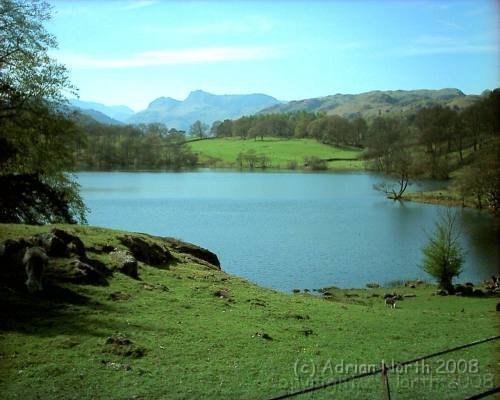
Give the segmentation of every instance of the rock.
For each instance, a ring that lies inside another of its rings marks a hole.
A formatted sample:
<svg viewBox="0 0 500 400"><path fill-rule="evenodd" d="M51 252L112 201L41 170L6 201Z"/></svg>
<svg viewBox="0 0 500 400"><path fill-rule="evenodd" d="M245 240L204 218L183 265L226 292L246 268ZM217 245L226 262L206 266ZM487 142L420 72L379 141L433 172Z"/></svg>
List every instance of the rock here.
<svg viewBox="0 0 500 400"><path fill-rule="evenodd" d="M183 253L191 255L199 259L203 260L216 267L216 269L220 270L220 262L216 254L212 252L207 249L197 246L193 244L179 241L174 239L168 238L163 238L173 249L180 253Z"/></svg>
<svg viewBox="0 0 500 400"><path fill-rule="evenodd" d="M144 347L135 346L131 340L123 334L117 333L107 338L102 352L110 353L121 356L137 358L143 357L147 351Z"/></svg>
<svg viewBox="0 0 500 400"><path fill-rule="evenodd" d="M114 246L105 244L104 245L100 245L92 246L87 248L88 251L91 252L99 254L104 254L102 253L108 254L116 250L117 250Z"/></svg>
<svg viewBox="0 0 500 400"><path fill-rule="evenodd" d="M131 370L131 366L128 364L123 364L114 362L107 360L101 360L101 363L108 368L116 370L123 370L127 371Z"/></svg>
<svg viewBox="0 0 500 400"><path fill-rule="evenodd" d="M22 261L27 248L31 246L29 242L22 238L20 239L8 239L1 243L0 248L0 281L4 284L10 287L17 287L19 288L24 287L26 276Z"/></svg>
<svg viewBox="0 0 500 400"><path fill-rule="evenodd" d="M223 288L214 292L214 296L221 298L225 298L229 297L230 288Z"/></svg>
<svg viewBox="0 0 500 400"><path fill-rule="evenodd" d="M44 248L49 256L54 257L59 257L64 258L69 257L74 254L83 260L87 259L86 258L85 246L79 237L71 234L61 229L55 228L49 232L35 235L32 240L38 245Z"/></svg>
<svg viewBox="0 0 500 400"><path fill-rule="evenodd" d="M458 284L454 286L455 294L457 295L470 296L472 295L474 290L472 286L466 285Z"/></svg>
<svg viewBox="0 0 500 400"><path fill-rule="evenodd" d="M377 283L369 283L365 285L367 286L365 287L370 288L378 288L381 286Z"/></svg>
<svg viewBox="0 0 500 400"><path fill-rule="evenodd" d="M138 236L125 235L118 238L124 246L125 245L136 259L145 263L151 266L166 266L174 259L173 257L167 248L161 246L157 243L150 241Z"/></svg>
<svg viewBox="0 0 500 400"><path fill-rule="evenodd" d="M106 339L106 344L110 344L123 346L132 344L132 341L123 334L119 333L112 335Z"/></svg>
<svg viewBox="0 0 500 400"><path fill-rule="evenodd" d="M126 275L131 277L135 279L139 279L138 272L138 263L136 259L129 253L123 250L116 250L109 253L111 259L116 265L116 269Z"/></svg>
<svg viewBox="0 0 500 400"><path fill-rule="evenodd" d="M403 296L400 294L398 294L395 292L391 293L385 293L383 297L385 299L391 298L395 300L403 300Z"/></svg>
<svg viewBox="0 0 500 400"><path fill-rule="evenodd" d="M37 246L33 246L26 250L22 261L25 267L26 274L27 276L26 285L30 293L42 291L43 287L42 280L43 282L43 275L46 269L48 262L48 258L45 250Z"/></svg>
<svg viewBox="0 0 500 400"><path fill-rule="evenodd" d="M34 236L34 242L45 249L48 255L52 257L62 257L66 258L70 254L66 244L59 238L55 236L50 233L39 234Z"/></svg>
<svg viewBox="0 0 500 400"><path fill-rule="evenodd" d="M73 259L63 265L50 266L47 272L53 280L73 283L77 284L106 285L108 284L105 276L91 265L78 259Z"/></svg>
<svg viewBox="0 0 500 400"><path fill-rule="evenodd" d="M272 341L273 339L269 334L262 332L257 332L251 337L259 337L266 340Z"/></svg>

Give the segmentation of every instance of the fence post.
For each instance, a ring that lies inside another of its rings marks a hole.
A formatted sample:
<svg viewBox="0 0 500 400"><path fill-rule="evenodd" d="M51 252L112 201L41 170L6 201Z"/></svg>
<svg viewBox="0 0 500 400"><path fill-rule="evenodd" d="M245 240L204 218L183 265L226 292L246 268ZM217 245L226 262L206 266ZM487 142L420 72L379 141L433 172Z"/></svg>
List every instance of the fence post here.
<svg viewBox="0 0 500 400"><path fill-rule="evenodd" d="M381 376L383 388L384 400L390 400L390 391L386 365L385 364L383 360L381 363Z"/></svg>

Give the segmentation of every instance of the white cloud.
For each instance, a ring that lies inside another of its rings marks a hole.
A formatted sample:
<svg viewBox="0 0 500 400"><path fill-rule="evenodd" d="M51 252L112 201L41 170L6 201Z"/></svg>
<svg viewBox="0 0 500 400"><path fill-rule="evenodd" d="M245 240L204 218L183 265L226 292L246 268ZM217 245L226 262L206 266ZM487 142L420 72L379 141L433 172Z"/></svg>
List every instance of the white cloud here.
<svg viewBox="0 0 500 400"><path fill-rule="evenodd" d="M55 56L59 61L73 68L88 68L117 69L156 66L169 65L194 64L235 61L266 59L274 57L278 54L275 49L268 47L211 47L207 48L173 49L151 51L135 54L125 58L98 58L80 54L58 53Z"/></svg>

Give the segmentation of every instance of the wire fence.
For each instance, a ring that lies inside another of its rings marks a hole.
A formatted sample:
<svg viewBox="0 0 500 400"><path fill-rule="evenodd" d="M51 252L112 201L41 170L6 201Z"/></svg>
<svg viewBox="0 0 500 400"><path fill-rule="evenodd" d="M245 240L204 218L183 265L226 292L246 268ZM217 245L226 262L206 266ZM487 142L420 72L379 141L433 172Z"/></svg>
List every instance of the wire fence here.
<svg viewBox="0 0 500 400"><path fill-rule="evenodd" d="M286 399L328 388L337 385L379 374L381 375L383 400L391 400L391 394L388 376L388 372L392 370L397 370L404 366L412 364L442 355L500 339L500 335L489 337L451 348L429 354L412 359L388 365L381 361L380 367L376 368L364 373L342 377L295 391L282 394L269 398L269 400L277 400ZM479 393L467 398L466 400L472 400L484 398L500 392L500 387L496 387L489 390Z"/></svg>

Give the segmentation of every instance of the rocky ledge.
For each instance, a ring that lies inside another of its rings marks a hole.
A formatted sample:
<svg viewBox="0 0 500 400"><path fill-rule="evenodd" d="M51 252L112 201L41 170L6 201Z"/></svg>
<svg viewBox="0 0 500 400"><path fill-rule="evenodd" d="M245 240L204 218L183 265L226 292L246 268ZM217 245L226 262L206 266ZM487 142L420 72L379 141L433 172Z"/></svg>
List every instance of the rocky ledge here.
<svg viewBox="0 0 500 400"><path fill-rule="evenodd" d="M63 283L106 285L115 272L122 273L136 279L140 279L140 264L158 268L168 269L171 264L180 261L187 261L204 266L209 269L220 270L220 263L216 254L201 247L174 239L141 234L117 234L113 245L108 242L85 245L80 237L63 229L54 228L48 232L40 233L30 236L6 240L0 243L0 281L5 286L17 289L26 289L31 292L42 291L45 286Z"/></svg>

